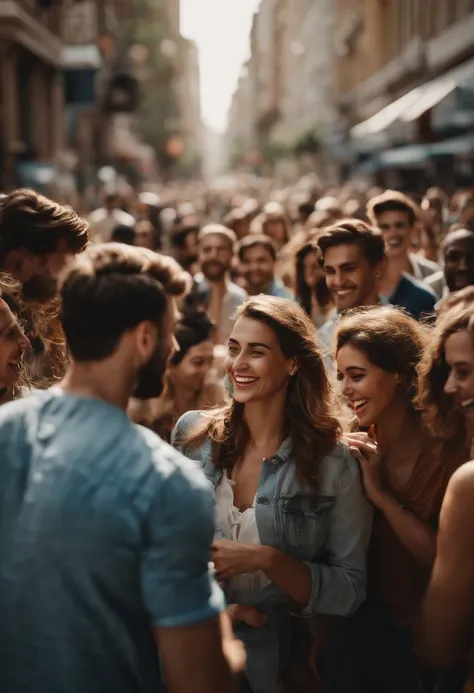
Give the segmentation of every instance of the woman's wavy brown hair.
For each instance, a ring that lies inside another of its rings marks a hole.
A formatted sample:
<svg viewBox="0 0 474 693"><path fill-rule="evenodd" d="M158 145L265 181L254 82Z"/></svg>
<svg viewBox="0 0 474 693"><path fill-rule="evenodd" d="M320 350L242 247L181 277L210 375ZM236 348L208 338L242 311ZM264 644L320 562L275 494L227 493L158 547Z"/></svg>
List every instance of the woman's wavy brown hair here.
<svg viewBox="0 0 474 693"><path fill-rule="evenodd" d="M417 382L417 369L428 342L429 329L400 310L391 306L356 308L348 311L341 320L336 334L336 353L347 344L364 353L370 362L388 373L399 373L409 406L416 410Z"/></svg>
<svg viewBox="0 0 474 693"><path fill-rule="evenodd" d="M64 335L59 320L59 302L55 299L46 303L34 303L23 300L21 283L5 273L0 273L0 296L7 304L12 312L17 318L22 328L32 344L32 351L26 355L25 362L19 381L19 386L30 387L47 388L60 380L64 375L68 361Z"/></svg>
<svg viewBox="0 0 474 693"><path fill-rule="evenodd" d="M299 478L316 488L318 467L322 460L340 440L342 434L341 411L338 398L327 376L313 324L302 308L287 300L261 295L251 298L237 310L235 321L245 317L265 324L274 332L285 357L294 359L298 365L298 372L288 381L285 411L285 435L291 438L293 446L293 457ZM243 457L250 442L250 432L244 417L245 405L233 400L230 404L208 411L197 426L187 434L178 437L175 443L191 449L199 447L209 437L213 443L214 463L221 469L231 470Z"/></svg>
<svg viewBox="0 0 474 693"><path fill-rule="evenodd" d="M28 332L28 323L27 312L21 298L21 284L15 280L8 274L0 273L0 298L6 303L17 320L22 330L26 333ZM25 364L23 363L18 380L13 387L8 396L14 399L20 395L21 387L31 387L31 382Z"/></svg>
<svg viewBox="0 0 474 693"><path fill-rule="evenodd" d="M462 299L465 292L472 293L472 286L453 295L450 306L442 311L434 328L432 338L418 367L419 386L418 405L422 409L425 422L429 430L444 440L465 440L466 436L465 420L461 412L453 406L452 397L443 391L449 374L449 367L446 361L445 349L447 339L454 334L461 331L467 331L472 335L474 351L474 303Z"/></svg>

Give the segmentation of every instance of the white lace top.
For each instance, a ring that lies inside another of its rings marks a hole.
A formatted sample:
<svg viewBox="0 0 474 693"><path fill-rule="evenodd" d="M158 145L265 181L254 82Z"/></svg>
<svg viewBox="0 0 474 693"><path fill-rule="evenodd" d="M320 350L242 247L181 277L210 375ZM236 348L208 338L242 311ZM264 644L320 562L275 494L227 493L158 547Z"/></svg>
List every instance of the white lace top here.
<svg viewBox="0 0 474 693"><path fill-rule="evenodd" d="M261 544L255 515L255 503L249 508L242 512L234 505L234 494L233 487L236 483L229 479L225 471L223 476L216 490L215 522L218 533L224 538L243 543L252 544ZM244 574L231 579L228 585L230 600L235 592L259 592L270 582L262 571Z"/></svg>

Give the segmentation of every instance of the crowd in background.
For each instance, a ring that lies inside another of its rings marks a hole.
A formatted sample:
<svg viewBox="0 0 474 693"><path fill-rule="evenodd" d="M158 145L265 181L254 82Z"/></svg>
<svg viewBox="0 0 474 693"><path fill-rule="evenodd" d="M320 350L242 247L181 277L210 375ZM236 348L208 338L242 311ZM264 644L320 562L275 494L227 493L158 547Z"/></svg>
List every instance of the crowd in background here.
<svg viewBox="0 0 474 693"><path fill-rule="evenodd" d="M131 246L168 255L191 277L187 291L179 291L178 314L173 330L177 347L168 360L159 395L144 381L127 403L128 416L200 464L215 491L215 534L211 557L237 636L246 644L247 664L241 692L402 693L468 691L474 615L473 486L472 449L474 426L474 197L468 189L449 194L431 187L421 199L399 192L352 185L327 190L308 179L291 188L277 189L271 181L252 180L233 189L207 189L197 184L155 193L104 189L99 207L82 216L29 190L16 190L0 199L0 404L29 397L60 382L72 358L64 335L77 341L83 323L65 322L64 299L59 297L57 279L70 257L90 253L93 245L106 244L114 259L108 272L120 272L122 248ZM86 292L68 295L67 311L95 312ZM81 279L85 287L100 272L99 261Z"/></svg>

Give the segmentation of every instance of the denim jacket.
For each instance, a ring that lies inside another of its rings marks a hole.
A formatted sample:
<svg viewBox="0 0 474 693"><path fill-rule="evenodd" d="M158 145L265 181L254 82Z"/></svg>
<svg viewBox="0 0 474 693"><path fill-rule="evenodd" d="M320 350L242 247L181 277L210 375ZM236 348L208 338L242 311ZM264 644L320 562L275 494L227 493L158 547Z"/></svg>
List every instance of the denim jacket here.
<svg viewBox="0 0 474 693"><path fill-rule="evenodd" d="M287 439L273 457L264 460L256 499L256 519L261 543L278 549L307 565L311 575L311 595L307 607L297 612L287 596L272 583L255 595L242 594L238 603L256 606L270 616L270 627L265 629L237 628L236 632L246 643L248 651L247 677L255 693L274 693L284 660L288 630L287 616L291 613L308 619L318 614L346 616L356 611L366 597L366 555L371 533L372 510L363 493L358 465L350 455L347 446L339 443L322 461L319 471L319 486L317 494L296 476L291 439ZM205 475L216 489L223 474L213 463L211 442L209 438L200 448L192 449L180 445L180 450L188 457L200 463ZM179 419L173 432L172 443L179 442L181 436L191 430L205 413L188 412Z"/></svg>

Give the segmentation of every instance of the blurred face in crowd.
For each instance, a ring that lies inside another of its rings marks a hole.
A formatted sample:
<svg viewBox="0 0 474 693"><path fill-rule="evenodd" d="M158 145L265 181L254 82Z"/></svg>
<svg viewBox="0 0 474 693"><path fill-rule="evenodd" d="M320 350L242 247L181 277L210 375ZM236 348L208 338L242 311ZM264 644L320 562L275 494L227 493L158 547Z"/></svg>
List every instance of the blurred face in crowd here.
<svg viewBox="0 0 474 693"><path fill-rule="evenodd" d="M346 344L337 353L338 380L340 384L342 394L346 397L351 407L354 411L361 427L369 427L380 422L390 410L395 401L398 386L397 381L397 374L387 372L370 362L365 353L350 344Z"/></svg>
<svg viewBox="0 0 474 693"><path fill-rule="evenodd" d="M0 389L11 387L16 383L20 375L23 361L24 352L30 347L30 343L19 324L17 319L3 299L0 299Z"/></svg>
<svg viewBox="0 0 474 693"><path fill-rule="evenodd" d="M264 233L272 238L275 242L275 246L279 249L286 243L287 233L285 225L282 221L275 219L270 219L266 221L264 228Z"/></svg>
<svg viewBox="0 0 474 693"><path fill-rule="evenodd" d="M7 254L2 264L1 270L9 274L22 284L22 292L25 299L40 302L49 300L55 297L57 292L57 277L73 253L68 250L65 239L58 242L55 252L36 255L24 248L17 249Z"/></svg>
<svg viewBox="0 0 474 693"><path fill-rule="evenodd" d="M156 344L149 358L140 368L137 377L137 382L133 396L139 399L145 400L155 398L160 396L163 390L164 384L164 378L169 359L173 351L178 348L174 335L174 330L178 315L176 304L174 299L168 297L168 308L156 336Z"/></svg>
<svg viewBox="0 0 474 693"><path fill-rule="evenodd" d="M267 400L273 397L286 387L293 362L283 354L275 334L271 328L262 322L242 316L235 323L228 344L228 349L225 361L225 369L233 387L233 396L236 401L244 404L252 402Z"/></svg>
<svg viewBox="0 0 474 693"><path fill-rule="evenodd" d="M446 341L445 348L445 356L447 364L450 370L445 386L445 393L452 396L455 406L459 407L465 417L469 420L471 424L474 423L474 346L472 336L468 331L460 331L449 336Z"/></svg>
<svg viewBox="0 0 474 693"><path fill-rule="evenodd" d="M220 234L209 233L201 238L199 245L199 252L198 257L201 269L206 279L212 282L222 281L230 270L233 254L233 250L232 245L228 238Z"/></svg>
<svg viewBox="0 0 474 693"><path fill-rule="evenodd" d="M410 251L411 239L413 230L410 224L409 217L406 212L392 210L394 211L387 211L377 216L377 226L383 234L387 250L387 254L388 258L399 258L407 255Z"/></svg>
<svg viewBox="0 0 474 693"><path fill-rule="evenodd" d="M134 234L134 245L137 246L146 248L151 250L155 250L155 234L154 229L151 223L147 221L143 221L138 223L135 229Z"/></svg>
<svg viewBox="0 0 474 693"><path fill-rule="evenodd" d="M213 366L214 356L214 345L211 340L207 340L190 348L179 364L171 366L169 371L172 382L178 387L195 392L199 392L203 387L206 377Z"/></svg>
<svg viewBox="0 0 474 693"><path fill-rule="evenodd" d="M303 261L303 276L305 284L311 289L313 289L323 280L325 280L325 273L322 265L320 255L316 252L309 252L305 257Z"/></svg>
<svg viewBox="0 0 474 693"><path fill-rule="evenodd" d="M446 283L450 292L459 290L474 284L474 235L466 235L463 237L455 238L444 249L444 271Z"/></svg>
<svg viewBox="0 0 474 693"><path fill-rule="evenodd" d="M274 280L275 262L268 249L261 245L257 245L246 249L241 264L241 272L247 283L248 291L251 295L261 293L271 285Z"/></svg>
<svg viewBox="0 0 474 693"><path fill-rule="evenodd" d="M367 259L358 245L347 243L328 248L324 257L324 269L326 276L326 283L334 299L338 311L343 311L360 306L378 304L377 292L379 279L381 275L381 268L377 266L372 266Z"/></svg>

